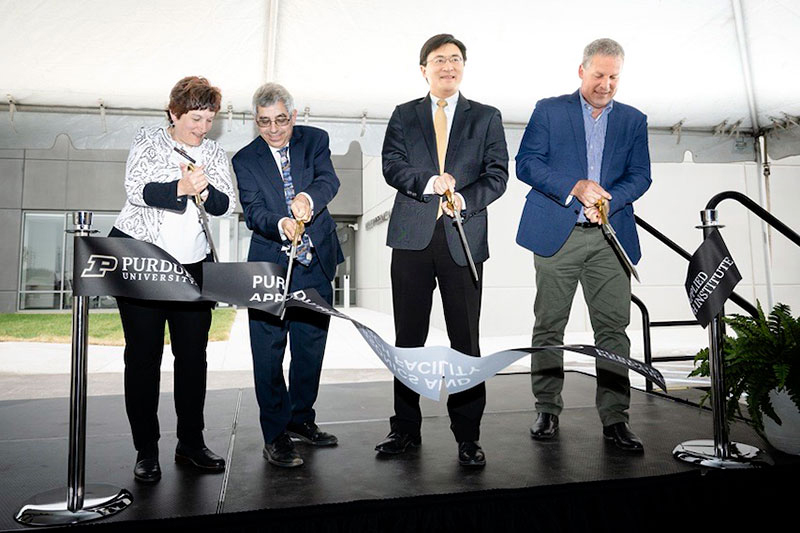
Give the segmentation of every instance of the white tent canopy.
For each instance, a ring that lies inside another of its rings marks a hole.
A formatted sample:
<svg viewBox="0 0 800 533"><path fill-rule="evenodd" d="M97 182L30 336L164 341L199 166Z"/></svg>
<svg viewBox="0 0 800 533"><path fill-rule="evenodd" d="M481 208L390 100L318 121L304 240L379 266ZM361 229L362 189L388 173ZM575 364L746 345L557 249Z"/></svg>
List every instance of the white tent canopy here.
<svg viewBox="0 0 800 533"><path fill-rule="evenodd" d="M217 136L230 151L242 146L255 133L248 118L252 91L269 78L285 85L294 95L301 118L330 130L335 152L342 153L357 139L367 154L379 154L385 122L396 104L425 94L427 87L418 69L419 46L432 34L450 31L467 45L467 60L462 91L466 96L499 107L510 132L509 145L513 150L538 98L571 92L578 87L577 69L585 43L604 35L618 40L626 49L626 63L617 97L648 114L654 160L682 160L685 149L695 151L695 160L753 160L755 153L749 131L771 129L770 146L774 158L800 153L800 137L793 123L800 114L800 100L795 95L800 79L794 52L800 31L800 4L792 0L671 0L543 1L501 0L492 4L473 0L383 2L360 0L209 0L27 1L1 0L0 43L4 51L0 71L0 94L7 95L6 116L0 115L0 148L49 147L58 133L67 133L78 148L127 148L134 128L149 120L159 122L172 85L183 75L200 74L222 89L223 101Z"/></svg>

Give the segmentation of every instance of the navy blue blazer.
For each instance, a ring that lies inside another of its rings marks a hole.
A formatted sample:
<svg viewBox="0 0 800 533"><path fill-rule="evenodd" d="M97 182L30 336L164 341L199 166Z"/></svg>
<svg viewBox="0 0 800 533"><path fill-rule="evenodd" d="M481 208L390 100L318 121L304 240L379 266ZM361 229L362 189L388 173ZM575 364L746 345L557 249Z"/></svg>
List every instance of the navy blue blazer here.
<svg viewBox="0 0 800 533"><path fill-rule="evenodd" d="M554 255L566 241L576 222L583 205L575 198L565 204L575 183L588 177L585 132L579 92L541 100L536 105L522 139L516 159L516 176L532 187L527 196L516 238L517 243L539 255L547 257ZM609 113L599 184L614 197L609 203L609 220L626 252L635 264L640 260L641 254L634 216L633 202L643 195L651 183L646 116L633 107L614 101L613 110Z"/></svg>
<svg viewBox="0 0 800 533"><path fill-rule="evenodd" d="M397 190L387 233L387 245L394 249L422 250L430 243L437 219L439 195L422 194L430 178L440 173L431 108L430 95L396 106L387 126L382 152L382 170L386 182ZM500 111L495 108L467 99L460 93L451 127L444 169L456 179L455 191L464 197L466 208L462 213L464 230L474 260L477 264L489 258L487 236L487 206L502 195L506 189L508 177L508 154ZM453 220L446 215L445 234L451 256L457 265L464 266L468 263Z"/></svg>
<svg viewBox="0 0 800 533"><path fill-rule="evenodd" d="M265 261L288 266L288 257L281 247L285 244L281 239L277 224L281 218L289 216L285 199L280 171L266 142L260 136L236 153L232 161L247 226L253 232L247 261ZM292 181L296 194L304 192L312 197L314 210L313 217L305 226L325 277L330 281L334 278L337 264L344 260L336 233L336 225L326 206L336 195L340 183L332 165L327 132L318 128L294 125L289 145Z"/></svg>

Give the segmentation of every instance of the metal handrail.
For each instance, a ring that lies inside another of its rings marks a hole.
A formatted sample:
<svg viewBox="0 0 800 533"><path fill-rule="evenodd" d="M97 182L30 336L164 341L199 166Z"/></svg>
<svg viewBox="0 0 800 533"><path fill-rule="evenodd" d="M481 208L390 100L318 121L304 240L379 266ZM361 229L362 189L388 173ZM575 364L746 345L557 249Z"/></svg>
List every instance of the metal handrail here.
<svg viewBox="0 0 800 533"><path fill-rule="evenodd" d="M706 204L706 209L715 209L721 201L728 199L736 200L745 207L789 239L795 244L800 246L800 236L777 218L744 194L736 191L724 191L712 197ZM673 361L690 360L694 356L670 356L653 358L652 353L650 327L683 326L700 324L695 320L657 321L651 321L647 307L638 297L632 294L632 302L639 308L642 315L644 352L645 363L650 364L654 361ZM691 260L691 254L638 216L635 216L636 223L646 231L686 260ZM759 316L756 307L735 292L728 298L754 317ZM650 393L653 389L652 384L647 381L646 390Z"/></svg>
<svg viewBox="0 0 800 533"><path fill-rule="evenodd" d="M742 193L735 191L724 191L712 197L706 205L706 209L715 209L720 202L726 199L731 199L737 201L767 223L785 236L798 246L800 246L800 235L792 230L777 218L762 207L757 203Z"/></svg>
<svg viewBox="0 0 800 533"><path fill-rule="evenodd" d="M640 310L642 317L643 347L644 355L644 362L649 365L652 365L653 361L667 362L692 360L695 356L669 356L653 357L652 352L652 345L650 333L650 327L657 327L698 325L700 324L695 320L663 321L650 321L649 311L643 301L632 293L631 300ZM653 392L653 384L647 380L645 386L647 392Z"/></svg>
<svg viewBox="0 0 800 533"><path fill-rule="evenodd" d="M695 325L700 325L696 320L662 321L650 321L649 311L643 301L632 294L631 301L639 308L642 315L643 333L643 347L645 363L651 366L654 361L686 361L694 359L693 355L660 357L654 358L652 352L650 327L661 327ZM691 254L651 225L635 214L636 223L662 243L689 262ZM757 316L757 308L733 291L729 299L753 316ZM653 392L652 383L646 382L645 387L647 392Z"/></svg>
<svg viewBox="0 0 800 533"><path fill-rule="evenodd" d="M644 361L646 364L651 365L652 361L652 351L650 333L650 329L651 325L649 316L649 312L645 304L635 295L631 293L631 300L640 310L642 318ZM652 387L649 382L649 380L646 380L646 389L648 392L652 392Z"/></svg>
<svg viewBox="0 0 800 533"><path fill-rule="evenodd" d="M691 254L638 216L634 215L637 224L661 242L677 253L687 261L691 259ZM728 298L753 317L758 317L757 309L751 303L735 292Z"/></svg>

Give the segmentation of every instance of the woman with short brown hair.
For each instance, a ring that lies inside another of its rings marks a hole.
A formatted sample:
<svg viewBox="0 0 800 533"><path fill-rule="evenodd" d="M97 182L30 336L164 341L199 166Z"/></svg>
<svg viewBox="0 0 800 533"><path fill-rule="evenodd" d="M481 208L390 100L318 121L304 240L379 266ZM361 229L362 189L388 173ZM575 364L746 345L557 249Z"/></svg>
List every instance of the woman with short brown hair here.
<svg viewBox="0 0 800 533"><path fill-rule="evenodd" d="M202 262L211 260L209 241L199 221L197 197L209 215L223 216L233 211L235 200L227 156L221 145L205 137L220 106L221 92L204 78L193 76L181 79L171 91L167 126L141 128L135 137L127 162L125 179L126 201L109 236L133 238L159 246L182 264L187 272L202 286ZM134 477L141 482L157 482L161 476L158 453L159 425L157 414L165 325L169 326L174 363L174 398L177 417L177 445L174 461L212 472L224 471L225 461L206 447L203 437L204 422L203 411L206 388L206 351L213 304L143 300L117 297L125 338L125 402L137 456ZM190 170L187 160L174 150L177 146L197 162Z"/></svg>

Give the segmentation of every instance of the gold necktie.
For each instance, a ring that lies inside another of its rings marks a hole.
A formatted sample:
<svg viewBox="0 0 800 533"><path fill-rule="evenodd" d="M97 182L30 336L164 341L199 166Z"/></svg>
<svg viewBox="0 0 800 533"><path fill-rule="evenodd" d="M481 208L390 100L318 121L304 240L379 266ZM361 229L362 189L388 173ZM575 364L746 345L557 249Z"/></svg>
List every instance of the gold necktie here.
<svg viewBox="0 0 800 533"><path fill-rule="evenodd" d="M448 139L447 134L447 122L444 109L448 104L444 99L437 100L437 108L434 114L434 126L440 174L444 172L445 160L446 156ZM437 216L437 220L442 215L441 199L440 200Z"/></svg>
<svg viewBox="0 0 800 533"><path fill-rule="evenodd" d="M434 115L434 125L439 165L439 172L443 174L444 170L445 160L447 149L448 138L447 137L447 122L444 109L447 105L447 101L440 99L437 103L437 109Z"/></svg>

